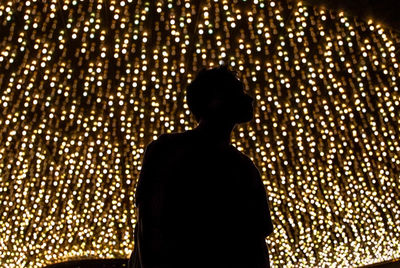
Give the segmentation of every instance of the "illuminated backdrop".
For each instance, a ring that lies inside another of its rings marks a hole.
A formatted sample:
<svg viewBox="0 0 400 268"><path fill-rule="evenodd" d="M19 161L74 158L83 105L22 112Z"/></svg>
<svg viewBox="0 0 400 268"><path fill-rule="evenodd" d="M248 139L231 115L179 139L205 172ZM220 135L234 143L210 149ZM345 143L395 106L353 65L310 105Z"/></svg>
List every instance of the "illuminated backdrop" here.
<svg viewBox="0 0 400 268"><path fill-rule="evenodd" d="M0 112L0 262L2 266L40 266L70 259L128 257L133 248L133 234L135 223L134 193L145 145L163 133L183 131L195 127L197 123L189 112L184 95L184 88L202 66L213 67L224 61L237 70L247 89L255 98L255 119L248 124L238 125L233 134L232 144L252 158L260 171L268 194L275 231L267 240L273 267L353 267L400 257L400 224L399 177L400 165L399 124L399 37L371 21L363 22L343 14L305 6L300 2L226 0L220 1L167 1L2 1L0 5Z"/></svg>

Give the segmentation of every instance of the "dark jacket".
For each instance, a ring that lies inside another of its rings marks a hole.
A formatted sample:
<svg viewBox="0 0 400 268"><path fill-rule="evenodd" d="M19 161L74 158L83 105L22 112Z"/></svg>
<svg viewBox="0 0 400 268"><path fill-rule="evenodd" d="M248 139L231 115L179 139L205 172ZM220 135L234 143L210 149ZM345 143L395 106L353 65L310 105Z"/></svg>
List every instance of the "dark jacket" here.
<svg viewBox="0 0 400 268"><path fill-rule="evenodd" d="M231 145L219 148L212 145L195 131L190 130L183 133L163 134L156 140L151 142L146 148L136 192L136 204L138 215L134 238L135 248L128 263L130 268L167 268L192 267L261 268L269 267L268 250L265 239L273 230L265 189L258 170L250 158Z"/></svg>

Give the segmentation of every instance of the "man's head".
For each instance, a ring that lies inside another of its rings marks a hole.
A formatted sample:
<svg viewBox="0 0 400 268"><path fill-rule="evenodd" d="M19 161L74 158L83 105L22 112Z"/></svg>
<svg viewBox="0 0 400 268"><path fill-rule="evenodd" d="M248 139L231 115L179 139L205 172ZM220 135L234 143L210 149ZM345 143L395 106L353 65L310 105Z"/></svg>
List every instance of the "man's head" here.
<svg viewBox="0 0 400 268"><path fill-rule="evenodd" d="M223 120L235 123L241 123L250 121L253 117L253 105L252 107L253 98L244 92L244 85L237 77L235 72L228 69L227 65L224 65L211 69L202 68L193 81L188 85L186 92L186 96L189 108L198 123L202 118L208 120Z"/></svg>

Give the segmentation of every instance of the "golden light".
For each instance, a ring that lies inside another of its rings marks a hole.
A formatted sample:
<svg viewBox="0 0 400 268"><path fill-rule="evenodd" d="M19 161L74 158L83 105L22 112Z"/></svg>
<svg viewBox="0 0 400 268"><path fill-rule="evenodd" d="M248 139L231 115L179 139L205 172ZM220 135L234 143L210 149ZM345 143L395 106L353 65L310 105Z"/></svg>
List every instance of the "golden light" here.
<svg viewBox="0 0 400 268"><path fill-rule="evenodd" d="M233 133L232 144L252 158L260 171L268 194L275 231L267 238L272 267L356 267L400 257L400 172L399 53L400 37L371 20L366 22L334 12L306 6L302 2L257 0L221 1L203 1L201 5L187 1L65 1L64 4L33 1L1 1L0 8L1 40L0 49L0 263L5 267L38 267L66 260L92 258L127 258L132 250L136 213L133 202L145 146L162 133L181 132L197 126L186 105L185 88L201 66L213 67L225 62L238 72L247 89L255 98L255 119L248 124L239 125Z"/></svg>

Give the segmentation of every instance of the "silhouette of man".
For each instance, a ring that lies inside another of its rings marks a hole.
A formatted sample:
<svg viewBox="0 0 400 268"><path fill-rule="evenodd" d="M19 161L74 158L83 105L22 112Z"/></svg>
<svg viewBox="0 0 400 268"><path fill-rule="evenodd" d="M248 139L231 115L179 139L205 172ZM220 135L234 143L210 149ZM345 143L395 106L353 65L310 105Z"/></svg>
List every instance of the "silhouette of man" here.
<svg viewBox="0 0 400 268"><path fill-rule="evenodd" d="M273 230L266 193L259 171L249 157L237 150L230 142L230 135L236 124L248 122L253 118L253 98L244 92L244 85L226 65L211 69L202 69L188 87L186 93L189 108L199 124L195 129L179 133L163 134L147 145L144 156L136 193L136 206L138 210L138 221L135 228L135 247L129 262L129 267L140 268L189 268L193 267L222 268L261 268L269 267L269 257L265 237L271 234Z"/></svg>

